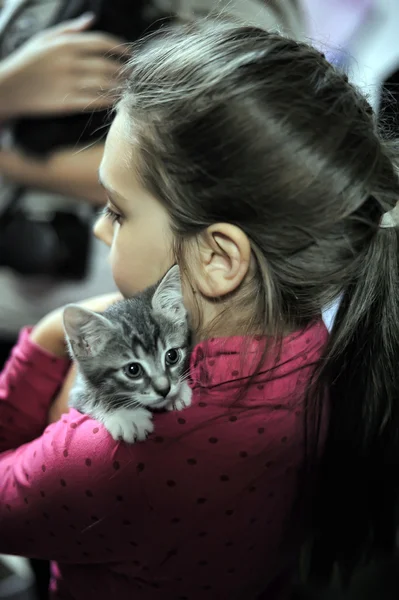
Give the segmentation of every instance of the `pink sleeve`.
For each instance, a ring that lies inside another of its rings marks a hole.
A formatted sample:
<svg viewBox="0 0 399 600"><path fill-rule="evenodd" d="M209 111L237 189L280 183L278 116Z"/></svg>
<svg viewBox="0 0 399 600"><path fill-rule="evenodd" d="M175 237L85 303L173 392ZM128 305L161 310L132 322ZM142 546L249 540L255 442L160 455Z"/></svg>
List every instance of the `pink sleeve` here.
<svg viewBox="0 0 399 600"><path fill-rule="evenodd" d="M82 563L110 561L110 551L114 560L121 559L127 551L128 540L119 545L121 514L121 494L126 486L126 468L132 460L129 447L115 443L101 425L74 410L70 410L69 414L47 428L41 437L16 449L0 454L0 553L22 555L27 557L48 559L65 562L78 562ZM134 478L129 472L129 487L135 485ZM100 542L106 538L109 542Z"/></svg>
<svg viewBox="0 0 399 600"><path fill-rule="evenodd" d="M0 452L15 448L34 439L41 434L47 423L47 418L50 404L55 394L61 385L70 364L68 360L54 357L31 341L29 329L24 329L21 333L17 344L14 348L11 356L0 375Z"/></svg>

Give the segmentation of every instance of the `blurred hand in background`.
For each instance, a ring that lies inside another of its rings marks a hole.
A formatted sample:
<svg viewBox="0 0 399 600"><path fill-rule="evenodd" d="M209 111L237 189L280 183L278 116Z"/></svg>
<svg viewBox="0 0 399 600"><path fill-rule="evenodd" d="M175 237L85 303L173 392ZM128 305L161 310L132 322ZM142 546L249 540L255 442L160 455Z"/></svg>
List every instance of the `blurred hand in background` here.
<svg viewBox="0 0 399 600"><path fill-rule="evenodd" d="M21 116L26 116L75 113L84 110L99 110L111 106L113 102L112 91L117 84L118 72L121 66L121 60L126 48L122 40L104 33L85 31L93 24L94 18L89 14L79 18L45 30L36 35L8 57L0 63L0 118L6 119Z"/></svg>

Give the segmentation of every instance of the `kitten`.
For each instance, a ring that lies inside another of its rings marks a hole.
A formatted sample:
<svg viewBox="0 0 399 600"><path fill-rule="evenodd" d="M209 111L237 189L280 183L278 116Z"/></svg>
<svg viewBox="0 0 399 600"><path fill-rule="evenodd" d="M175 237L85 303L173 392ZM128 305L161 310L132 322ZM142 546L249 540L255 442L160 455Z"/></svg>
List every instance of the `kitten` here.
<svg viewBox="0 0 399 600"><path fill-rule="evenodd" d="M174 265L158 285L148 289L132 298L118 302L101 314L73 305L68 305L64 310L64 328L71 355L78 365L78 376L70 394L69 405L101 422L115 440L123 440L130 443L144 440L154 429L151 409L181 410L191 404L191 389L185 379L190 347L190 331L187 313L183 304L179 268Z"/></svg>

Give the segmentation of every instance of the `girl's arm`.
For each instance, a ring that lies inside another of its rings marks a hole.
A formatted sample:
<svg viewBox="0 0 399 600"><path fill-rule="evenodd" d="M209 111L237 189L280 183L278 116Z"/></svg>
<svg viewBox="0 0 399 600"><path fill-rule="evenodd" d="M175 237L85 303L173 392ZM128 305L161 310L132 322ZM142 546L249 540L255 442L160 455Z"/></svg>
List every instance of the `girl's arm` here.
<svg viewBox="0 0 399 600"><path fill-rule="evenodd" d="M115 442L99 423L72 409L56 423L48 426L41 437L16 449L0 454L0 553L20 555L33 558L55 560L63 563L98 564L131 560L133 551L141 561L140 548L143 541L153 538L158 523L165 536L176 518L187 516L188 535L196 530L196 515L200 523L204 518L204 509L211 522L218 514L220 519L233 518L225 526L221 549L233 530L238 543L255 521L262 530L262 548L266 566L278 551L285 520L290 516L297 486L296 470L302 462L302 438L297 433L302 430L291 406L272 406L242 412L241 407L233 418L222 408L213 405L211 400L207 418L198 402L186 414L189 435L185 436L180 414L166 413L157 418L156 429L162 443L155 436L144 443L128 445ZM217 450L209 440L218 439ZM206 398L199 389L197 400ZM166 544L164 559L171 547Z"/></svg>
<svg viewBox="0 0 399 600"><path fill-rule="evenodd" d="M16 449L0 454L0 553L20 555L32 558L47 559L74 563L107 562L121 559L128 554L130 538L122 535L128 526L121 512L121 507L126 491L126 468L130 469L128 475L133 497L141 495L133 492L139 488L135 481L135 468L131 468L134 452L116 443L101 425L72 409L62 420L48 427L41 437ZM135 514L135 507L131 505L131 514Z"/></svg>
<svg viewBox="0 0 399 600"><path fill-rule="evenodd" d="M115 493L107 494L111 478L118 488L118 477L122 477L121 486L123 490L122 460L119 456L119 446L100 425L73 410L60 421L45 429L52 401L63 382L70 365L62 341L61 309L50 314L31 332L28 328L23 331L0 378L0 553L76 562L77 550L81 551L80 562L109 560L109 550L105 542L99 546L98 535L109 526L108 516L112 514L123 527ZM120 298L119 294L108 294L86 301L85 305L101 311ZM127 459L131 464L130 450Z"/></svg>
<svg viewBox="0 0 399 600"><path fill-rule="evenodd" d="M8 362L0 375L0 453L17 447L34 439L41 434L47 423L48 412L53 398L60 387L69 366L69 360L51 354L39 346L30 338L30 330L26 329L21 332L18 343L14 349Z"/></svg>

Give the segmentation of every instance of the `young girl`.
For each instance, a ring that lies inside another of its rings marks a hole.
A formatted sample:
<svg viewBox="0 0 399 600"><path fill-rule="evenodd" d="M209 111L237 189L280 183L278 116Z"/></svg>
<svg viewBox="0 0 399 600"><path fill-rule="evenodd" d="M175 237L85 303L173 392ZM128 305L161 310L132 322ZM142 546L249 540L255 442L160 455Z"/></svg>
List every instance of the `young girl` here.
<svg viewBox="0 0 399 600"><path fill-rule="evenodd" d="M318 542L331 553L323 567L339 558L354 562L369 541L370 548L389 547L394 536L393 518L398 470L397 435L399 387L396 360L399 355L398 238L390 212L399 197L399 186L390 147L378 136L368 104L315 49L255 28L210 21L165 32L134 50L125 87L107 142L99 177L109 196L108 209L96 226L96 235L109 245L114 278L125 297L156 282L175 261L181 266L186 305L191 315L196 340L190 367L194 401L188 410L155 415L155 431L144 444L115 443L100 424L74 410L45 430L48 408L68 369L59 312L50 316L32 330L24 330L1 379L0 430L0 552L53 559L52 596L67 599L223 599L288 598L302 537L303 497L309 498L316 464L329 428L317 525ZM322 308L339 297L342 301L330 338L321 320Z"/></svg>

